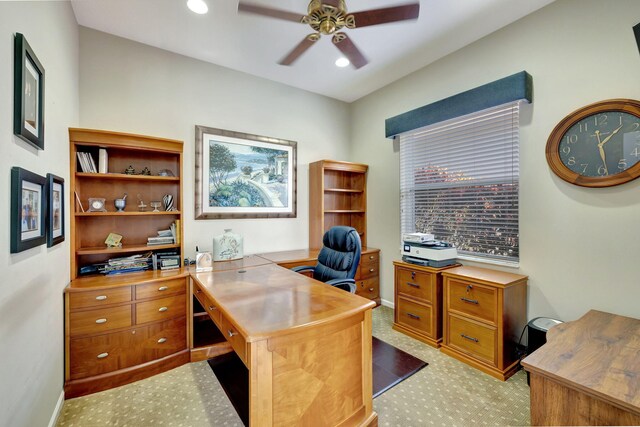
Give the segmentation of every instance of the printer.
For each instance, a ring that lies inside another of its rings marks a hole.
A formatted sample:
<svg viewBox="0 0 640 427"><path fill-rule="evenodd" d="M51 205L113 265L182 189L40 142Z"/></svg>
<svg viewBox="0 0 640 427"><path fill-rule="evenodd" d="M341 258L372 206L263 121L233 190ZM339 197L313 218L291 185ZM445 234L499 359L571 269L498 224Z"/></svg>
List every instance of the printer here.
<svg viewBox="0 0 640 427"><path fill-rule="evenodd" d="M418 233L408 233L403 235L402 256L403 261L419 265L438 268L456 264L456 259L458 255L456 248L450 243L434 240L432 234Z"/></svg>

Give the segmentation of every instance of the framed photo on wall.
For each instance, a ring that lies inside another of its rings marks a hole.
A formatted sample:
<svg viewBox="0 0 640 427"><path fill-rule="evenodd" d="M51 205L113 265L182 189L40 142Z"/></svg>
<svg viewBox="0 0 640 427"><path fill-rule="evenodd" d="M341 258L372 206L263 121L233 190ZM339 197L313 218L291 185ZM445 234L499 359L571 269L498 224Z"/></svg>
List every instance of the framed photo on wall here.
<svg viewBox="0 0 640 427"><path fill-rule="evenodd" d="M40 150L44 150L44 87L45 73L44 69L25 38L22 34L16 32L14 44L14 134Z"/></svg>
<svg viewBox="0 0 640 427"><path fill-rule="evenodd" d="M201 126L196 126L195 205L195 219L252 218L296 218L297 174L297 142Z"/></svg>
<svg viewBox="0 0 640 427"><path fill-rule="evenodd" d="M19 167L13 167L11 171L11 233L10 253L17 253L43 244L46 240L46 209L47 205L46 194L46 178Z"/></svg>
<svg viewBox="0 0 640 427"><path fill-rule="evenodd" d="M46 178L47 214L46 226L47 232L47 247L51 247L65 241L65 229L64 224L65 220L64 209L64 179L55 175L49 173Z"/></svg>

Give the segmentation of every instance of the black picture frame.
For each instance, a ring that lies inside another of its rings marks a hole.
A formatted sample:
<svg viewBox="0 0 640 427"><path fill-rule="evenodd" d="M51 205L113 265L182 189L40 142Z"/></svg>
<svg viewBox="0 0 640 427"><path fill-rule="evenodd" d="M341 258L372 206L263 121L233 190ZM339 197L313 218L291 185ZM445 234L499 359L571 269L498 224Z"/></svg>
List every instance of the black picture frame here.
<svg viewBox="0 0 640 427"><path fill-rule="evenodd" d="M11 171L11 233L10 253L17 253L44 244L46 240L46 211L47 207L46 190L46 178L19 167L13 167Z"/></svg>
<svg viewBox="0 0 640 427"><path fill-rule="evenodd" d="M45 70L22 33L16 33L14 44L14 134L38 149L44 150L44 104L45 82Z"/></svg>
<svg viewBox="0 0 640 427"><path fill-rule="evenodd" d="M633 27L633 29L635 36L635 37L638 47L640 53L640 23L639 23Z"/></svg>
<svg viewBox="0 0 640 427"><path fill-rule="evenodd" d="M64 189L64 179L48 172L46 179L47 215L46 219L47 239L47 247L51 247L57 245L65 240L65 215L64 208L65 204Z"/></svg>

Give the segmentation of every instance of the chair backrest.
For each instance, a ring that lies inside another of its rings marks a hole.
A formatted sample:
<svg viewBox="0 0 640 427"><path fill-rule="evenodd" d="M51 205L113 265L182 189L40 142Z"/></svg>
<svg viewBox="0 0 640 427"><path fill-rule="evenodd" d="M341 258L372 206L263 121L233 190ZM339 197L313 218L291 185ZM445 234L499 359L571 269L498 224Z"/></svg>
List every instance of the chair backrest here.
<svg viewBox="0 0 640 427"><path fill-rule="evenodd" d="M354 228L345 226L334 226L323 235L323 247L318 256L318 262L315 268L314 275L314 279L325 282L329 280L346 278L351 279L355 277L359 263L361 254L361 241L357 231Z"/></svg>

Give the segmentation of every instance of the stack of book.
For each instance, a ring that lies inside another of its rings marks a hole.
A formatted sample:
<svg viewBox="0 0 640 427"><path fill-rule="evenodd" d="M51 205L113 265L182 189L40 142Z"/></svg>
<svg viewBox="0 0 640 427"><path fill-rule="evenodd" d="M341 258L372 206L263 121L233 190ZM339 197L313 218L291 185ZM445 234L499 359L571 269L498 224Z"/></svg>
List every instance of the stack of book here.
<svg viewBox="0 0 640 427"><path fill-rule="evenodd" d="M157 236L148 237L148 246L160 245L164 245L179 244L179 220L177 220L171 224L169 229L164 230L160 230L157 232Z"/></svg>
<svg viewBox="0 0 640 427"><path fill-rule="evenodd" d="M176 251L171 251L169 252L160 252L153 254L153 263L154 269L167 270L177 269L180 268L181 264L180 254Z"/></svg>
<svg viewBox="0 0 640 427"><path fill-rule="evenodd" d="M110 275L120 274L124 273L147 270L151 267L152 257L153 253L149 252L150 253L133 255L128 257L116 258L109 259L108 261L101 270L101 272Z"/></svg>
<svg viewBox="0 0 640 427"><path fill-rule="evenodd" d="M77 152L77 156L82 172L91 173L97 173L98 171L94 160L90 153L86 152Z"/></svg>

